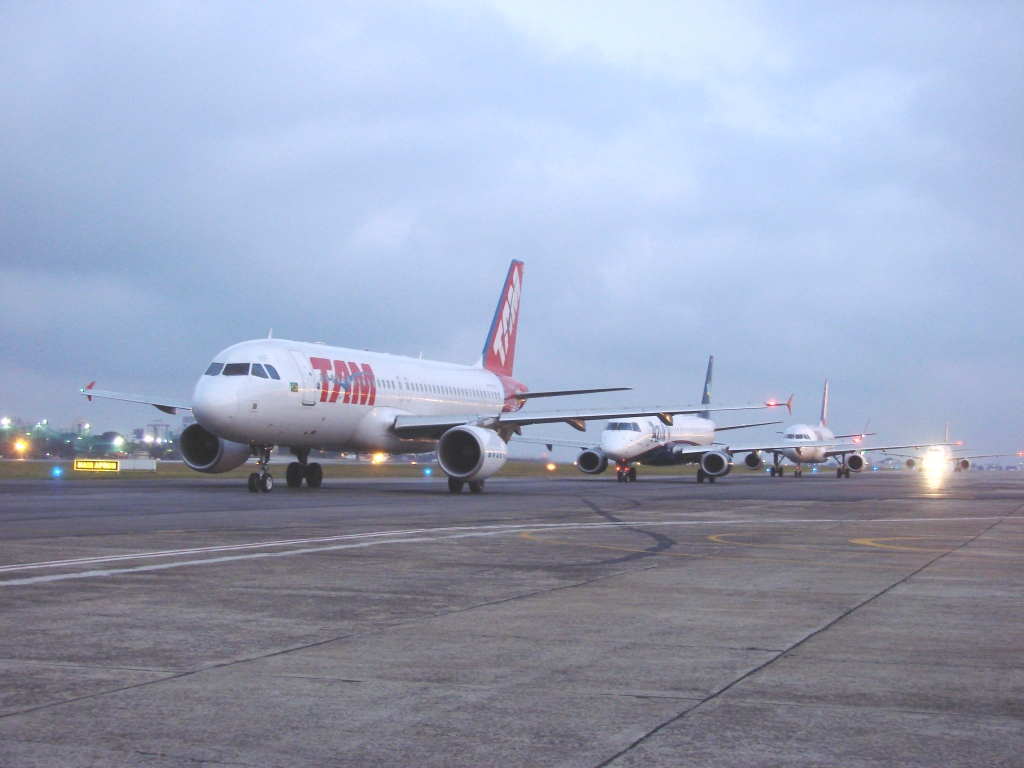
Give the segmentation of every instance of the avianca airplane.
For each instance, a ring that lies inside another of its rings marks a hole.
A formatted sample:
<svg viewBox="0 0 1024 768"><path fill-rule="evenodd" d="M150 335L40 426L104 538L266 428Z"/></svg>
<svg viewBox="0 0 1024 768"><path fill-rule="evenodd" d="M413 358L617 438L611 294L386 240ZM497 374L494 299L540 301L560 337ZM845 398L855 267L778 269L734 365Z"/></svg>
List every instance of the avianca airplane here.
<svg viewBox="0 0 1024 768"><path fill-rule="evenodd" d="M621 390L617 388L531 392L512 376L523 275L523 262L511 262L479 363L469 366L272 338L242 342L219 352L195 385L191 404L94 389L95 381L80 391L84 395L152 405L167 413L190 409L197 422L184 430L178 442L183 459L192 469L205 473L224 473L244 464L252 455L258 457L257 471L249 475L249 491L270 491L275 483L267 468L274 446L286 446L297 459L287 467L286 480L289 487L320 487L323 475L321 465L307 460L312 449L396 453L436 452L451 492L458 493L468 484L471 492L482 492L485 480L499 471L507 460L507 441L526 424L565 422L584 432L588 420L655 416L670 424L674 415L706 411L706 405L651 409L575 410L521 413L522 406L532 398Z"/></svg>
<svg viewBox="0 0 1024 768"><path fill-rule="evenodd" d="M618 482L629 482L637 480L637 463L653 466L666 466L693 463L699 463L697 478L700 483L706 479L711 482L731 472L732 456L725 447L713 445L717 432L781 423L777 421L719 427L710 419L710 409L713 367L713 355L708 363L701 403L706 408L697 415L678 418L667 424L656 418L642 418L609 421L602 433L598 445L588 445L578 442L532 438L516 439L547 445L549 450L555 445L582 448L575 464L579 470L587 474L599 474L605 472L611 460L615 465ZM791 409L792 398L785 405ZM778 404L771 402L765 405L773 406Z"/></svg>
<svg viewBox="0 0 1024 768"><path fill-rule="evenodd" d="M867 462L862 454L868 450L890 450L908 448L921 448L921 445L873 446L869 448L862 444L863 439L871 433L837 435L827 428L829 381L825 380L824 390L819 425L795 424L786 429L782 441L775 445L731 448L733 453L750 451L743 461L750 470L757 470L764 466L760 452L773 454L774 461L770 469L770 476L784 476L783 457L797 465L793 475L802 477L802 464L821 464L833 459L837 464L837 478L849 478L851 472L859 472L865 469Z"/></svg>
<svg viewBox="0 0 1024 768"><path fill-rule="evenodd" d="M972 459L1001 457L1007 454L988 454L964 456L955 454L967 449L960 447L950 449L951 445L962 446L962 441L950 442L949 433L949 423L946 421L943 443L927 446L921 453L911 456L903 454L894 454L906 458L906 466L911 469L917 467L925 471L943 471L951 468L958 472L970 469Z"/></svg>

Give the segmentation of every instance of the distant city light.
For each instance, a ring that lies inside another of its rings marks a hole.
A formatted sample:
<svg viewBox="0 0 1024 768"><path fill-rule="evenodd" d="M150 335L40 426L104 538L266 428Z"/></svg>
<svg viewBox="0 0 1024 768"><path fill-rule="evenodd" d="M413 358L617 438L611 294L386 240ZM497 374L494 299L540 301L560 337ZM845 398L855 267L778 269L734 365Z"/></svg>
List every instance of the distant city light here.
<svg viewBox="0 0 1024 768"><path fill-rule="evenodd" d="M155 438L151 435L148 434L144 436L143 441L144 442L148 444L149 443L153 443Z"/></svg>
<svg viewBox="0 0 1024 768"><path fill-rule="evenodd" d="M429 467L424 467L423 472L424 476L429 477L432 475L432 469Z"/></svg>
<svg viewBox="0 0 1024 768"><path fill-rule="evenodd" d="M114 438L112 442L114 446L119 446L123 445L124 441L124 439L122 436L118 436Z"/></svg>

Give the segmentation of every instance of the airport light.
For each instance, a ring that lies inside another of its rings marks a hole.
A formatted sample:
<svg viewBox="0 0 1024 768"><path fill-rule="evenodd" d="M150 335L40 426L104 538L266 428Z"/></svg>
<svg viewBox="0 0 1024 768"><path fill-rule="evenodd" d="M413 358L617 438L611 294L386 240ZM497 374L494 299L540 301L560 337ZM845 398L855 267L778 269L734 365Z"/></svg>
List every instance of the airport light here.
<svg viewBox="0 0 1024 768"><path fill-rule="evenodd" d="M122 436L118 436L113 439L112 444L115 446L119 447L124 444L124 439Z"/></svg>
<svg viewBox="0 0 1024 768"><path fill-rule="evenodd" d="M386 461L386 455L383 453L375 453L372 458L372 464L378 464L382 463Z"/></svg>
<svg viewBox="0 0 1024 768"><path fill-rule="evenodd" d="M24 441L19 440L15 443L14 447L17 452L22 452L26 449L26 445Z"/></svg>
<svg viewBox="0 0 1024 768"><path fill-rule="evenodd" d="M550 462L546 464L546 469L549 471L555 471L557 468L556 464L552 462Z"/></svg>
<svg viewBox="0 0 1024 768"><path fill-rule="evenodd" d="M62 468L59 466L54 466L52 469L52 476L56 478L62 476L63 472Z"/></svg>
<svg viewBox="0 0 1024 768"><path fill-rule="evenodd" d="M423 473L425 477L430 477L432 474L432 470L430 467L426 467L423 469Z"/></svg>
<svg viewBox="0 0 1024 768"><path fill-rule="evenodd" d="M8 417L3 417L0 421L0 426L5 427L9 427L11 424L11 419Z"/></svg>

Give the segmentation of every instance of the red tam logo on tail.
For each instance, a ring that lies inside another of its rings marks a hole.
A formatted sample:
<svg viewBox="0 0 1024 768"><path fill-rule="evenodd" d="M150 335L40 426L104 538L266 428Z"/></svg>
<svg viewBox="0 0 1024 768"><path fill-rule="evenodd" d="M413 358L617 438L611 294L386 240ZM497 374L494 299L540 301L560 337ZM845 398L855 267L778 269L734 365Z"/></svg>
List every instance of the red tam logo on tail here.
<svg viewBox="0 0 1024 768"><path fill-rule="evenodd" d="M501 376L512 376L518 320L518 315L524 266L522 262L513 260L510 267L483 352L484 368Z"/></svg>

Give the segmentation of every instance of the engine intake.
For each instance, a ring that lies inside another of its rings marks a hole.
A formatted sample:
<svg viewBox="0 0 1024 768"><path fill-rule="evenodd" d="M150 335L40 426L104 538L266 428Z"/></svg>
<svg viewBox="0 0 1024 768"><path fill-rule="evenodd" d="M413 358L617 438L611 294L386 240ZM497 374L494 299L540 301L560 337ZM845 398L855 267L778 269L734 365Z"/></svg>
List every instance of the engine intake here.
<svg viewBox="0 0 1024 768"><path fill-rule="evenodd" d="M749 470L756 471L762 469L764 465L763 459L760 453L755 451L755 452L748 453L744 459L744 464Z"/></svg>
<svg viewBox="0 0 1024 768"><path fill-rule="evenodd" d="M507 459L507 445L494 431L480 427L464 425L452 428L443 434L437 444L438 461L442 469L448 476L462 481L483 480L497 473L504 465Z"/></svg>
<svg viewBox="0 0 1024 768"><path fill-rule="evenodd" d="M912 459L907 459L906 464L907 467L912 469L916 466L916 462L915 459L911 458Z"/></svg>
<svg viewBox="0 0 1024 768"><path fill-rule="evenodd" d="M865 469L867 462L861 454L850 454L847 458L845 463L848 469L853 472L859 472Z"/></svg>
<svg viewBox="0 0 1024 768"><path fill-rule="evenodd" d="M179 436L179 449L186 464L193 470L204 473L224 473L236 468L246 462L252 453L251 446L224 440L211 433L198 424L191 424Z"/></svg>
<svg viewBox="0 0 1024 768"><path fill-rule="evenodd" d="M733 462L730 455L722 451L716 450L712 450L704 454L700 460L700 467L707 476L716 478L725 476L731 472Z"/></svg>
<svg viewBox="0 0 1024 768"><path fill-rule="evenodd" d="M602 473L607 469L608 463L608 457L599 449L586 449L578 456L576 464L579 470L587 474L598 474Z"/></svg>
<svg viewBox="0 0 1024 768"><path fill-rule="evenodd" d="M957 461L957 465L960 470L967 470L971 468L971 463L967 458L962 458Z"/></svg>

